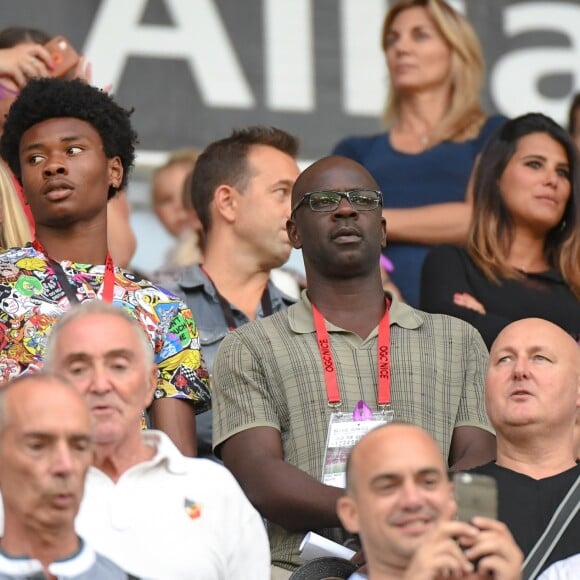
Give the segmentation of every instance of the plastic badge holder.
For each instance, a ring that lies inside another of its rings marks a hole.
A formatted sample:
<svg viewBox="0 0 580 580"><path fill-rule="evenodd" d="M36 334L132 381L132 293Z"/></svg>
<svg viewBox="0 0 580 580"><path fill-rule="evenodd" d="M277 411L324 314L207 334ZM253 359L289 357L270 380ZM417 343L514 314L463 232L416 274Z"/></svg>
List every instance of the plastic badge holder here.
<svg viewBox="0 0 580 580"><path fill-rule="evenodd" d="M351 448L365 435L372 430L385 424L393 421L394 414L389 405L379 411L372 411L360 400L352 414L336 412L332 413L330 418L326 443L321 482L327 485L342 488L346 487L346 462Z"/></svg>

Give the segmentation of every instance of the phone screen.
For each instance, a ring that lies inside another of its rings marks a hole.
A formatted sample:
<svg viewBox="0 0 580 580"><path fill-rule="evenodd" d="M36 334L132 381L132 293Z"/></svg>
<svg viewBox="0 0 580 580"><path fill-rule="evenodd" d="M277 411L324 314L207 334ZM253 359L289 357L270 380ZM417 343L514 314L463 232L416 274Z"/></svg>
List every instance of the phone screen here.
<svg viewBox="0 0 580 580"><path fill-rule="evenodd" d="M454 490L457 507L457 513L456 518L461 521L469 522L476 516L481 516L494 519L497 519L497 484L495 479L491 476L461 472L457 472L453 477Z"/></svg>

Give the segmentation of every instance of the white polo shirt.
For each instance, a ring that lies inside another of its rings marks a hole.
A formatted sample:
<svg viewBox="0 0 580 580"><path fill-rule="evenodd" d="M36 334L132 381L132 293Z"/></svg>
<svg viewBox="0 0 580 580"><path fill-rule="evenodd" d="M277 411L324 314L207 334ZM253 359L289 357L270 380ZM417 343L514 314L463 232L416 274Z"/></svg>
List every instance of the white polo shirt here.
<svg viewBox="0 0 580 580"><path fill-rule="evenodd" d="M264 525L258 513L251 505L229 470L212 461L184 457L163 432L151 430L142 432L145 443L157 450L154 457L127 470L116 484L100 470L91 467L87 476L84 498L76 522L77 531L98 551L115 562L128 572L140 577L162 580L268 580L270 573L270 552Z"/></svg>

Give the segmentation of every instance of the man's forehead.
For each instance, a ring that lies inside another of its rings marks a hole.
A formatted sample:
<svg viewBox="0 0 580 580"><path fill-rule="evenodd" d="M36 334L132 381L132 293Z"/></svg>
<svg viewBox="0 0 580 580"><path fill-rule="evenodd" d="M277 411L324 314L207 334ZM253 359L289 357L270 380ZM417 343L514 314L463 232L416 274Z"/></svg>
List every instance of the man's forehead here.
<svg viewBox="0 0 580 580"><path fill-rule="evenodd" d="M48 420L51 425L54 413L58 413L66 409L73 409L72 413L65 414L75 419L74 423L82 423L82 409L86 409L83 399L74 388L55 377L49 376L44 376L40 374L30 378L30 380L24 380L10 389L6 394L6 404L11 426L17 425L28 431L36 431ZM86 413L88 428L88 409Z"/></svg>
<svg viewBox="0 0 580 580"><path fill-rule="evenodd" d="M91 313L68 321L60 331L57 337L57 353L81 352L94 353L98 351L109 351L124 349L131 351L137 351L140 347L138 334L141 330L133 326L130 321L120 316L104 313ZM105 341L91 339L104 332L103 328L107 330L105 334L109 339Z"/></svg>
<svg viewBox="0 0 580 580"><path fill-rule="evenodd" d="M319 190L328 190L347 191L355 189L378 189L377 183L363 166L349 159L337 156L322 159L309 167L298 177L293 190L293 197L297 200L310 191Z"/></svg>
<svg viewBox="0 0 580 580"><path fill-rule="evenodd" d="M507 351L513 352L524 351L536 351L544 348L554 352L569 353L572 357L578 354L578 347L575 343L573 338L562 329L554 324L545 320L537 319L524 319L510 324L501 331L494 342L491 349L492 353Z"/></svg>
<svg viewBox="0 0 580 580"><path fill-rule="evenodd" d="M69 361L84 360L88 361L107 360L111 360L119 357L131 360L138 358L140 351L136 345L124 343L123 344L115 343L105 347L99 346L94 348L85 346L81 347L71 344L69 348L63 349L61 357L63 361Z"/></svg>
<svg viewBox="0 0 580 580"><path fill-rule="evenodd" d="M21 140L28 146L35 146L53 140L67 142L71 140L81 139L94 139L102 145L102 140L100 135L96 128L88 121L75 117L51 117L35 123L26 129L23 134Z"/></svg>
<svg viewBox="0 0 580 580"><path fill-rule="evenodd" d="M442 455L435 443L428 434L419 429L412 426L400 425L391 425L378 430L365 438L361 443L359 449L361 457L361 463L373 464L381 471L397 472L401 471L414 472L430 469L445 471Z"/></svg>

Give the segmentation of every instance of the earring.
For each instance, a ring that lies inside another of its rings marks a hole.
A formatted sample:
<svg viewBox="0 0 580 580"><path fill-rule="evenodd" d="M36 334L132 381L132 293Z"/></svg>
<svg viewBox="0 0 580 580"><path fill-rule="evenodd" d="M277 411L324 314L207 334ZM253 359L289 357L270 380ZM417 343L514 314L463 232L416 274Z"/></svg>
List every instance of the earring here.
<svg viewBox="0 0 580 580"><path fill-rule="evenodd" d="M565 219L563 219L560 225L559 230L561 232L565 230L567 223Z"/></svg>

